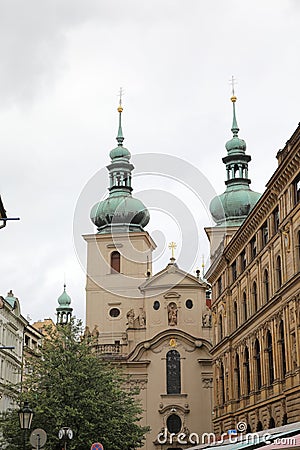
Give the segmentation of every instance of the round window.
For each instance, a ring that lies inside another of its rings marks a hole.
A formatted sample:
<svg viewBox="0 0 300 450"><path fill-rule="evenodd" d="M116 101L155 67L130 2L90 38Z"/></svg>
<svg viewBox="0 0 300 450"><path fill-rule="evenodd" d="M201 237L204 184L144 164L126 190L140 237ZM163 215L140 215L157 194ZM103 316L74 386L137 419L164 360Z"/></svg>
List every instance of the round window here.
<svg viewBox="0 0 300 450"><path fill-rule="evenodd" d="M171 414L167 419L167 428L170 433L174 433L176 434L180 432L182 426L182 422L180 417L176 414Z"/></svg>
<svg viewBox="0 0 300 450"><path fill-rule="evenodd" d="M115 317L114 318L119 316L120 314L120 310L117 308L112 308L111 310L110 308L109 314L111 317Z"/></svg>
<svg viewBox="0 0 300 450"><path fill-rule="evenodd" d="M193 301L191 299L187 299L185 305L186 303L186 308L191 309L192 309L193 305Z"/></svg>
<svg viewBox="0 0 300 450"><path fill-rule="evenodd" d="M158 301L154 301L153 306L154 310L158 310L160 307L160 302Z"/></svg>

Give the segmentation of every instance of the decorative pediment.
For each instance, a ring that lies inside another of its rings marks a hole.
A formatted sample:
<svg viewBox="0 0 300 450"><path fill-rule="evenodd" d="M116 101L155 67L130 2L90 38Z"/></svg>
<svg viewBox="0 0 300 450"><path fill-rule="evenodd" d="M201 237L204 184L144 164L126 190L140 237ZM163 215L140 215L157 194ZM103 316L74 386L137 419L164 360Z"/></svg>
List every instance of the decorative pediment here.
<svg viewBox="0 0 300 450"><path fill-rule="evenodd" d="M181 297L181 296L178 292L173 291L169 292L168 292L162 296L166 299L172 299L177 298L177 299Z"/></svg>
<svg viewBox="0 0 300 450"><path fill-rule="evenodd" d="M171 289L176 286L178 288L182 287L187 288L202 288L206 289L209 287L207 283L180 269L178 267L176 264L169 264L167 267L152 277L146 280L139 288L142 291L161 289ZM175 294L174 296L172 292L173 298L175 298Z"/></svg>

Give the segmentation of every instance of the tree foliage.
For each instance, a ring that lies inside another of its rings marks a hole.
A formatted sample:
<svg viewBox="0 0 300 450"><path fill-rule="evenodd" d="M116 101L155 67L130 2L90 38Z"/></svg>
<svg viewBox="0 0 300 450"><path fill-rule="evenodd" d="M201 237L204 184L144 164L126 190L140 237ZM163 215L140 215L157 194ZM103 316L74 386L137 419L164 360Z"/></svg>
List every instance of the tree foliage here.
<svg viewBox="0 0 300 450"><path fill-rule="evenodd" d="M50 338L45 341L39 358L32 358L31 372L27 375L23 383L23 392L18 399L19 405L26 399L35 413L31 429L42 428L47 432L47 442L45 449L54 450L63 448L62 442L58 438L58 431L63 427L69 427L73 430L74 436L67 444L67 449L88 450L93 442L101 442L106 450L124 450L134 449L141 446L148 428L140 426L141 408L137 403L136 396L137 392L128 391L124 387L125 380L120 371L115 367L104 362L91 351L91 346L84 340L80 338L81 325L73 321L70 326L61 326L50 333ZM16 450L22 448L22 433L19 428L17 411L8 411L1 419L0 426L3 442L8 443L7 450ZM31 448L29 443L27 448Z"/></svg>

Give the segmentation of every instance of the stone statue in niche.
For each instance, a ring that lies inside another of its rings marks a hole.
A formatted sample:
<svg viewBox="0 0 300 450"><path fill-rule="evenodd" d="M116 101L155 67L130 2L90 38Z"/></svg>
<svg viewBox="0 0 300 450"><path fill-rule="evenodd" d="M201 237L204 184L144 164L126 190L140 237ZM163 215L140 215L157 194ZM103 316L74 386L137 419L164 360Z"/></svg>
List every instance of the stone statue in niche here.
<svg viewBox="0 0 300 450"><path fill-rule="evenodd" d="M130 309L127 313L127 324L129 328L133 327L134 325L135 314L133 309Z"/></svg>
<svg viewBox="0 0 300 450"><path fill-rule="evenodd" d="M202 326L206 328L211 327L212 321L212 317L211 312L209 308L208 307L204 313L203 312L202 319Z"/></svg>
<svg viewBox="0 0 300 450"><path fill-rule="evenodd" d="M168 308L168 325L173 326L177 325L177 315L178 311L176 303L173 302L169 304L167 310Z"/></svg>
<svg viewBox="0 0 300 450"><path fill-rule="evenodd" d="M146 315L145 311L141 308L140 307L139 322L139 326L141 327L145 327L146 325Z"/></svg>

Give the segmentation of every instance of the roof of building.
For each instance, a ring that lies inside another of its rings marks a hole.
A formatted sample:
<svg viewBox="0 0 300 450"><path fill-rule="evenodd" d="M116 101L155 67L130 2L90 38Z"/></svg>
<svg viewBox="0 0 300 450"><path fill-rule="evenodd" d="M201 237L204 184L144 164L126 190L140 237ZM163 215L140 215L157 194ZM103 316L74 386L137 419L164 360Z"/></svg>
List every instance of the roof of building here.
<svg viewBox="0 0 300 450"><path fill-rule="evenodd" d="M233 106L233 120L231 129L233 136L226 144L227 156L223 158L223 162L226 166L227 178L226 183L226 189L224 193L212 199L210 206L210 211L214 220L218 226L240 226L253 208L261 195L251 190L249 186L251 181L248 177L248 163L252 158L245 153L246 149L246 144L244 140L239 138L238 134L239 130L236 118L235 104L237 99L234 94L231 98Z"/></svg>
<svg viewBox="0 0 300 450"><path fill-rule="evenodd" d="M117 138L118 146L110 151L111 164L107 167L110 173L110 181L109 194L108 198L97 203L93 207L90 214L91 221L97 226L98 233L111 233L114 229L117 233L124 231L143 231L143 229L148 223L150 219L150 215L148 210L140 200L132 197L131 177L131 173L134 167L130 162L131 153L123 145L124 140L121 120L123 108L120 103L118 108L119 116L119 125Z"/></svg>

